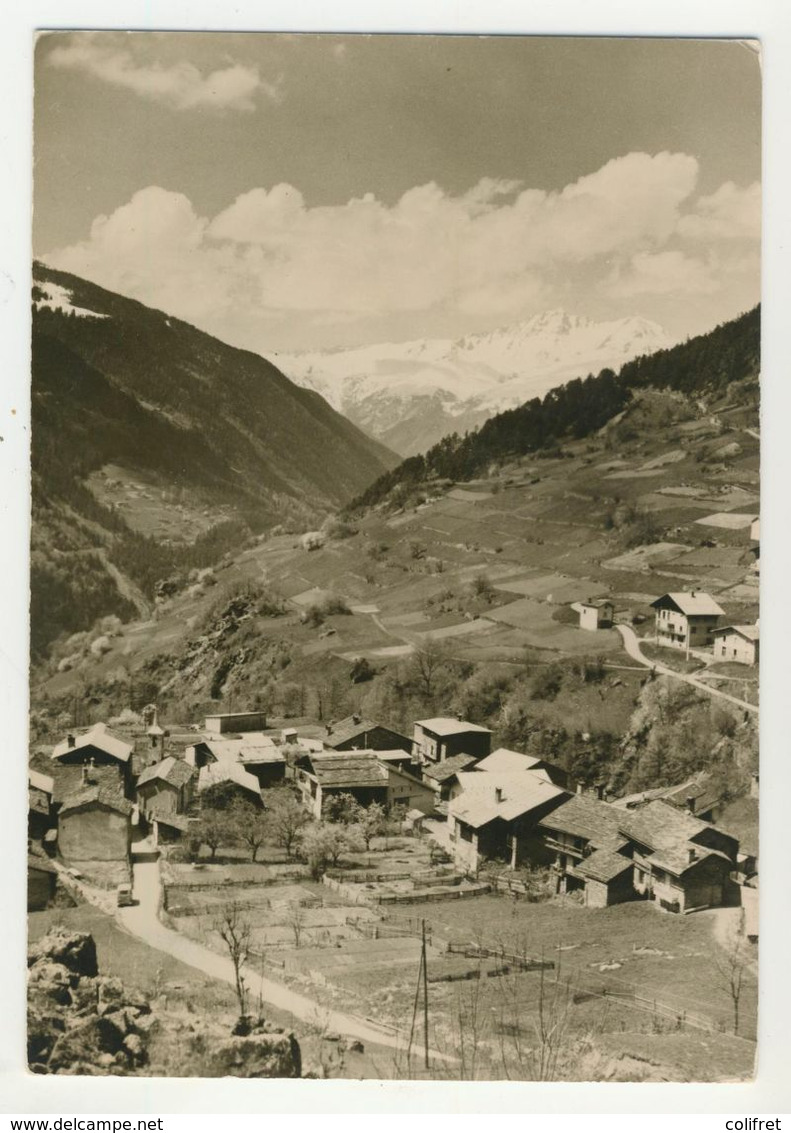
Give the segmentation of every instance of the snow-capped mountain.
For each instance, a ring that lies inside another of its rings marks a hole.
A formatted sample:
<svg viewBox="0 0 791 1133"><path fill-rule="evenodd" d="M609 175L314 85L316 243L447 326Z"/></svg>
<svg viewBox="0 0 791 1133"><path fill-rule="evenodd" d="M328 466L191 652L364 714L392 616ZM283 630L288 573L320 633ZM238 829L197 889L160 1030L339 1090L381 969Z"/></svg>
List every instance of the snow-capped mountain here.
<svg viewBox="0 0 791 1133"><path fill-rule="evenodd" d="M313 389L363 429L404 456L423 451L445 434L475 427L494 414L517 405L575 377L596 373L608 366L616 369L630 359L672 345L661 326L637 316L602 323L554 309L513 325L459 339L427 339L321 352L273 356L275 363L296 383Z"/></svg>

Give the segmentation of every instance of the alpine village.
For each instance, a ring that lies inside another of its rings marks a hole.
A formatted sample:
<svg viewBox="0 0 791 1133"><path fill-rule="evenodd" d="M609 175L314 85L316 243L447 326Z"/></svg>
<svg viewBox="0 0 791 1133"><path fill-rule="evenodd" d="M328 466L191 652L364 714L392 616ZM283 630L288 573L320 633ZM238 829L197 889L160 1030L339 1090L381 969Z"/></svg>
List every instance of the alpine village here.
<svg viewBox="0 0 791 1133"><path fill-rule="evenodd" d="M758 913L759 443L759 308L702 335L578 377L464 431L438 436L419 453L399 455L268 361L83 279L37 264L33 294L31 666L28 853L30 1070L44 1074L732 1082L752 1076L756 1037Z"/></svg>

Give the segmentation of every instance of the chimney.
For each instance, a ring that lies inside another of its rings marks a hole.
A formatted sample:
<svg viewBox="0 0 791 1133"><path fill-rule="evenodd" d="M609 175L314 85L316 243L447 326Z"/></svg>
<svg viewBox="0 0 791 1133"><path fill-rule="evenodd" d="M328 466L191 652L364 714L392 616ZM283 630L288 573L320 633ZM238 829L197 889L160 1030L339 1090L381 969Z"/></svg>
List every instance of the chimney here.
<svg viewBox="0 0 791 1133"><path fill-rule="evenodd" d="M695 808L695 796L687 796L685 802L686 800L686 806L689 813L694 814Z"/></svg>
<svg viewBox="0 0 791 1133"><path fill-rule="evenodd" d="M497 803L501 803L504 798L504 793L502 787L495 787L495 799Z"/></svg>
<svg viewBox="0 0 791 1133"><path fill-rule="evenodd" d="M605 785L602 783L596 785L596 797L600 800L604 800L605 794Z"/></svg>
<svg viewBox="0 0 791 1133"><path fill-rule="evenodd" d="M67 737L67 742L68 748L73 749L75 746L76 741L75 740L75 736L70 732Z"/></svg>
<svg viewBox="0 0 791 1133"><path fill-rule="evenodd" d="M88 767L87 763L84 763L81 769L81 782L83 786L88 784L88 780L89 774Z"/></svg>
<svg viewBox="0 0 791 1133"><path fill-rule="evenodd" d="M332 725L328 723L325 727L326 727L326 733L328 736L332 734L333 730Z"/></svg>
<svg viewBox="0 0 791 1133"><path fill-rule="evenodd" d="M688 864L694 863L697 859L697 850L693 847L688 847Z"/></svg>

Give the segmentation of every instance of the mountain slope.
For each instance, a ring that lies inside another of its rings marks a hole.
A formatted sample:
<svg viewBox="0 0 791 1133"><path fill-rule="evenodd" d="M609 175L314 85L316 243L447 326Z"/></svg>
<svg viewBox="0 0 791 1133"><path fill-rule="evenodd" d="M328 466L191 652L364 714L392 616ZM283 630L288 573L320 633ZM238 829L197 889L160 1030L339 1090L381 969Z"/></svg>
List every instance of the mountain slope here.
<svg viewBox="0 0 791 1133"><path fill-rule="evenodd" d="M637 317L599 323L556 310L546 312L520 323L483 334L472 334L458 340L420 340L328 352L277 356L278 365L297 382L322 394L329 402L371 434L405 456L421 452L448 433L476 428L495 413L514 407L574 377L612 367L669 345L667 337L658 325Z"/></svg>
<svg viewBox="0 0 791 1133"><path fill-rule="evenodd" d="M129 614L129 603L102 562L107 556L151 597L155 579L183 562L200 567L249 533L287 520L307 525L342 504L397 461L395 456L332 409L317 393L297 387L261 356L230 347L182 322L69 275L36 264L34 275L32 416L33 428L33 648L42 648L60 628L75 630L106 613ZM146 502L149 527L141 520Z"/></svg>
<svg viewBox="0 0 791 1133"><path fill-rule="evenodd" d="M760 352L760 306L742 316L678 346L635 359L623 365L617 375L610 368L584 380L577 379L550 390L542 400L537 398L488 419L478 431L462 436L455 434L444 438L424 454L412 456L382 476L355 501L350 510L373 506L387 499L394 491L399 497L432 476L463 480L472 478L494 462L538 450L553 450L564 437L582 438L597 431L628 404L632 390L648 388L673 390L688 396L719 394L732 382L758 377Z"/></svg>

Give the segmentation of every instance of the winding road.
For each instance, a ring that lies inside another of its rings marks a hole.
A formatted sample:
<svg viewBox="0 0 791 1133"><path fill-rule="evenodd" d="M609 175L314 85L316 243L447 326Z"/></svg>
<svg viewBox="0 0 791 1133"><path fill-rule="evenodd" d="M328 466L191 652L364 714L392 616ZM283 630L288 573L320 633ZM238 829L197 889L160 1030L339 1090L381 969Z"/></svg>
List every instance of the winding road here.
<svg viewBox="0 0 791 1133"><path fill-rule="evenodd" d="M661 675L669 676L686 683L714 697L722 699L743 709L757 714L759 710L758 706L726 693L712 687L692 675L680 673L660 662L656 662L648 658L642 653L640 640L630 626L618 623L614 628L618 631L622 638L625 650L629 656L643 665Z"/></svg>

